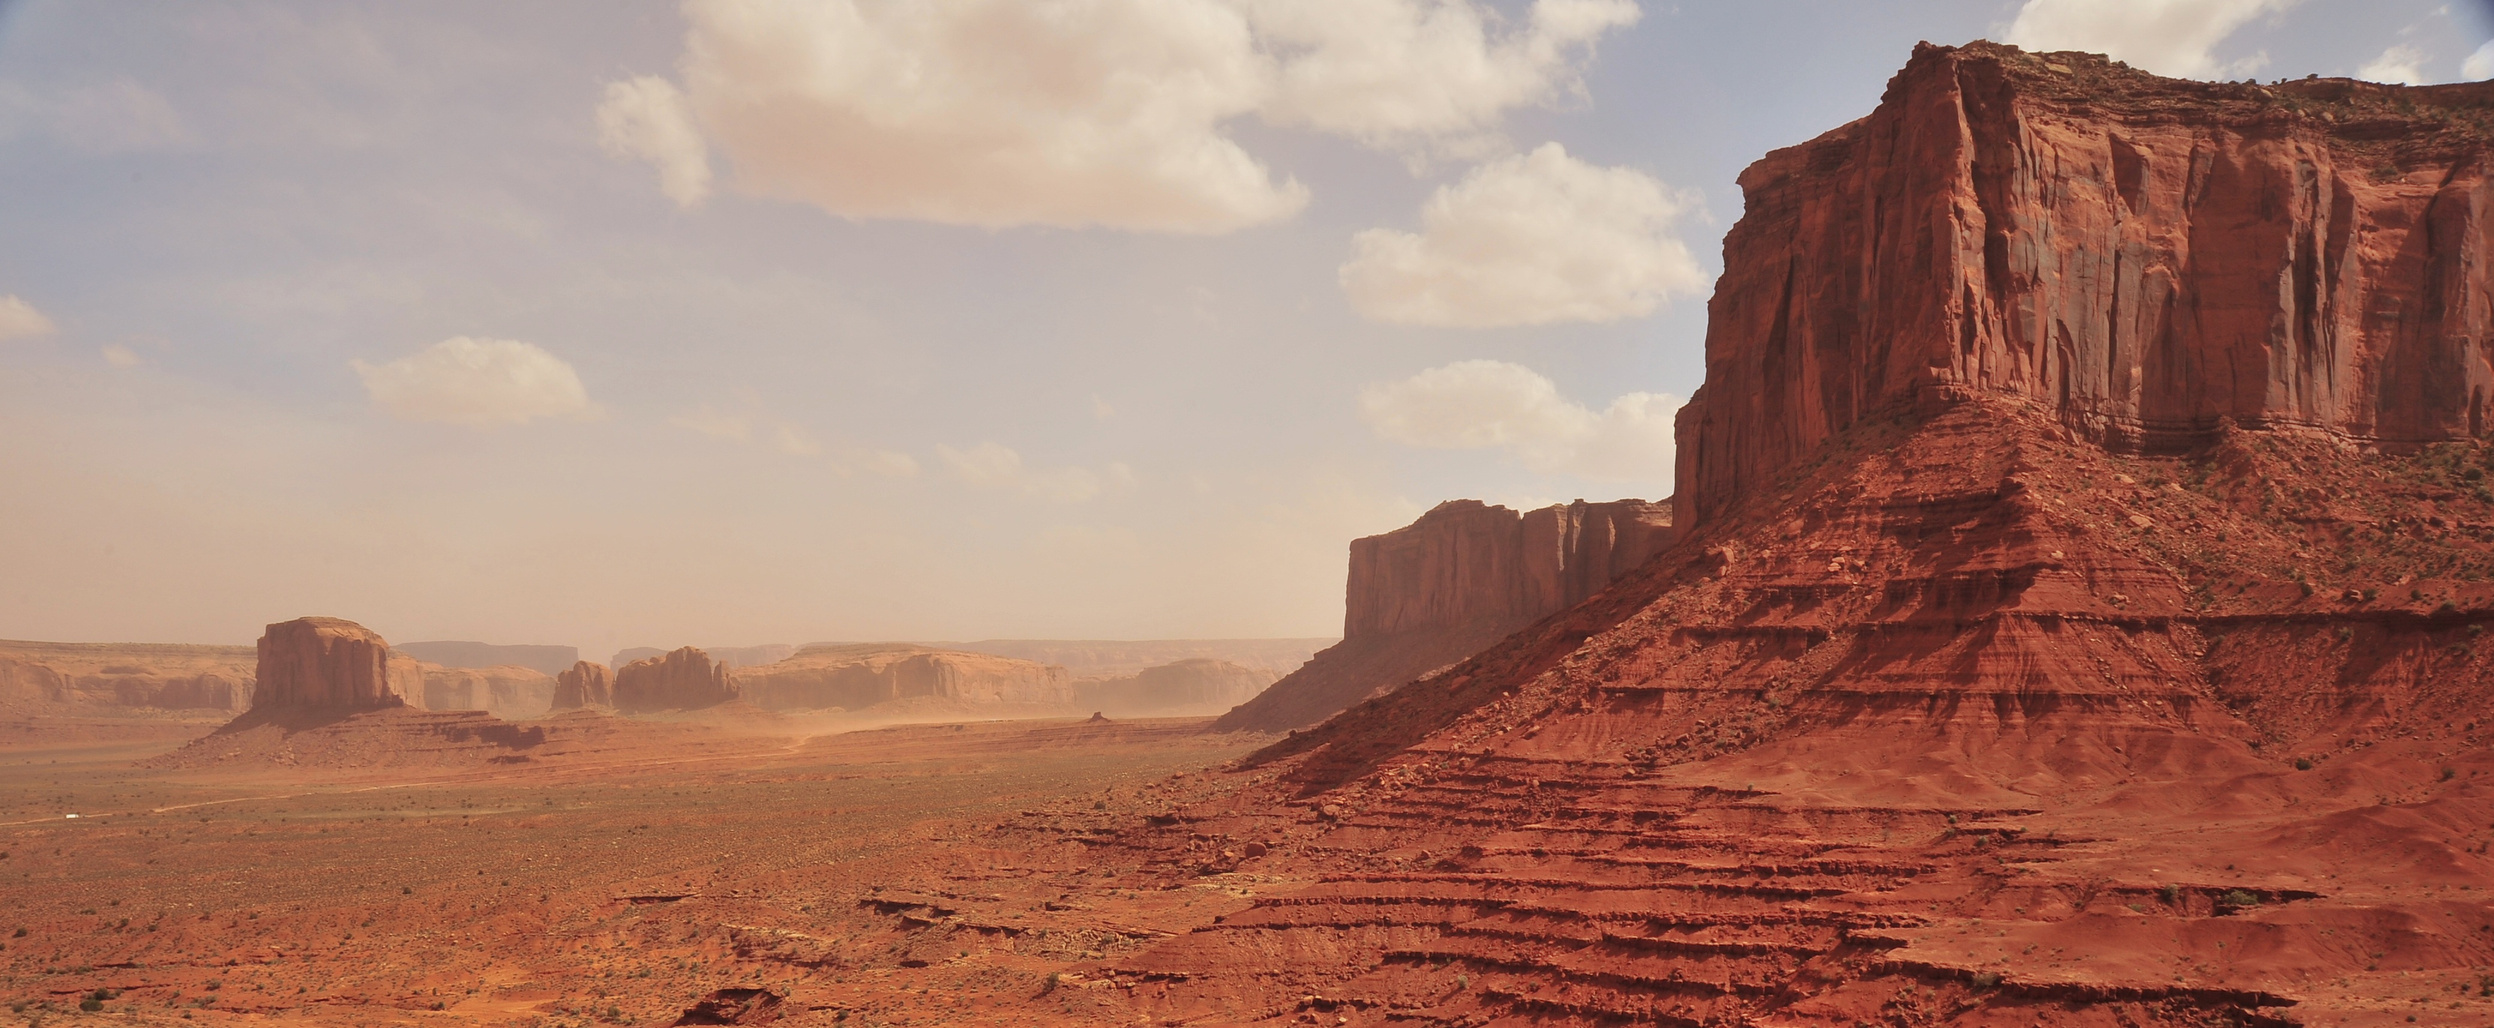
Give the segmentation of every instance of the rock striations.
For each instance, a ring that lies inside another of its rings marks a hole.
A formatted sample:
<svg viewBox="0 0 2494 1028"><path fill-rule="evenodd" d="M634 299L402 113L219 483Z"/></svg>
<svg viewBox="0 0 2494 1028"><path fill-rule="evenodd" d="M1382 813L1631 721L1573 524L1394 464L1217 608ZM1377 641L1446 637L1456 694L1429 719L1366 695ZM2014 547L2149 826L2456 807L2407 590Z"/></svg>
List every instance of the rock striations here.
<svg viewBox="0 0 2494 1028"><path fill-rule="evenodd" d="M353 622L330 617L309 617L268 625L258 643L253 710L288 708L351 710L423 705L422 672L414 659L393 656L388 643L377 634Z"/></svg>
<svg viewBox="0 0 2494 1028"><path fill-rule="evenodd" d="M1523 513L1469 499L1444 502L1404 529L1353 541L1350 548L1344 639L1218 722L1223 730L1281 731L1314 723L1367 696L1463 658L1539 619L1582 601L1671 544L1675 537L1668 506L1637 500L1559 505Z"/></svg>
<svg viewBox="0 0 2494 1028"><path fill-rule="evenodd" d="M1227 881L1255 894L1105 962L1140 1020L1278 1024L2130 1025L2478 1023L2494 942L2494 547L2494 449L2482 440L2494 84L2409 89L2320 80L2266 87L2166 81L2086 54L2036 54L1980 43L1919 49L1872 116L1750 168L1707 338L1708 383L1680 421L1682 539L1587 601L1261 752L1224 780L1229 794L1138 818L1115 836L1072 818L1057 836L1080 873L944 878L946 924L1004 924L1077 888L1156 891Z"/></svg>
<svg viewBox="0 0 2494 1028"><path fill-rule="evenodd" d="M612 690L614 705L622 714L704 708L738 698L741 694L726 667L714 664L703 650L688 645L660 656L639 659L616 669Z"/></svg>

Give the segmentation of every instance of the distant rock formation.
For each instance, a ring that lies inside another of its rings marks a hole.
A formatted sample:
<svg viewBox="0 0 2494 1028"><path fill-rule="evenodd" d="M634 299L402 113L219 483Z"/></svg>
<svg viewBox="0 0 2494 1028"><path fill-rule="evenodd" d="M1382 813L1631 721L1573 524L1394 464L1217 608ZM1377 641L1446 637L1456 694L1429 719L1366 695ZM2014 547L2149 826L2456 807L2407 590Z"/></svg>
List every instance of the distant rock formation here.
<svg viewBox="0 0 2494 1028"><path fill-rule="evenodd" d="M1075 678L1131 676L1146 669L1193 659L1224 661L1252 669L1271 669L1276 678L1305 664L1315 653L1340 641L1336 637L1315 638L1131 640L1048 640L996 639L967 642L921 642L931 648L990 654L1062 666Z"/></svg>
<svg viewBox="0 0 2494 1028"><path fill-rule="evenodd" d="M940 650L908 644L859 644L836 646L811 646L777 663L740 670L738 677L747 697L759 707L784 710L838 708L856 710L900 700L921 699L948 701L971 707L987 705L1062 707L1074 701L1070 675L1061 667L1000 656Z"/></svg>
<svg viewBox="0 0 2494 1028"><path fill-rule="evenodd" d="M554 645L503 645L466 641L427 641L399 644L394 648L409 657L446 668L482 669L503 666L513 666L531 669L550 676L559 674L580 659L577 647Z"/></svg>
<svg viewBox="0 0 2494 1028"><path fill-rule="evenodd" d="M1254 697L1281 676L1272 670L1247 667L1227 661L1195 658L1143 669L1131 675L1085 678L1074 681L1075 707L1120 716L1218 714Z"/></svg>
<svg viewBox="0 0 2494 1028"><path fill-rule="evenodd" d="M744 647L702 647L715 664L732 669L770 664L785 659L798 651L799 647L787 644L764 644ZM611 666L619 668L636 661L664 655L668 651L653 647L634 647L619 651L612 657Z"/></svg>
<svg viewBox="0 0 2494 1028"><path fill-rule="evenodd" d="M557 687L556 678L530 668L508 665L484 668L449 668L422 663L423 707L429 710L481 710L503 719L535 718L550 711Z"/></svg>
<svg viewBox="0 0 2494 1028"><path fill-rule="evenodd" d="M0 710L42 707L187 709L238 712L250 707L257 657L252 647L163 644L107 644L0 641Z"/></svg>
<svg viewBox="0 0 2494 1028"><path fill-rule="evenodd" d="M1313 724L1380 690L1393 687L1465 657L1552 613L1579 603L1677 540L1668 505L1631 499L1600 503L1577 502L1524 513L1467 499L1444 502L1406 528L1351 542L1344 640L1216 722L1221 730L1281 731Z"/></svg>
<svg viewBox="0 0 2494 1028"><path fill-rule="evenodd" d="M727 667L714 664L707 652L688 645L660 656L636 660L616 669L612 690L615 708L622 714L707 707L736 698L741 694Z"/></svg>
<svg viewBox="0 0 2494 1028"><path fill-rule="evenodd" d="M614 705L612 672L607 666L590 661L576 661L573 666L559 675L551 706L552 710L567 710L591 707L610 707Z"/></svg>
<svg viewBox="0 0 2494 1028"><path fill-rule="evenodd" d="M268 625L259 641L252 709L299 708L360 709L421 705L423 693L422 673L416 660L392 655L388 643L379 635L351 621L326 617L308 617Z"/></svg>

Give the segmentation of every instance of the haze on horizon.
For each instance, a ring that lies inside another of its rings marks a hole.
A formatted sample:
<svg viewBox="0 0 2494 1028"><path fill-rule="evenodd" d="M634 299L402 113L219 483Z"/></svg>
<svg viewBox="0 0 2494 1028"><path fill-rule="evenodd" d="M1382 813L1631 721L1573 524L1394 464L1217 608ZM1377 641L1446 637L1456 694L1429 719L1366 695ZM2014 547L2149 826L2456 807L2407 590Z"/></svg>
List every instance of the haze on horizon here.
<svg viewBox="0 0 2494 1028"><path fill-rule="evenodd" d="M1748 162L1865 114L1917 40L2099 50L2159 73L2209 78L2341 75L2410 83L2494 77L2494 22L2480 5L2404 0L1997 0L1777 5L1599 0L1271 0L330 4L243 1L116 7L28 0L0 6L0 638L248 643L264 623L314 613L353 618L392 638L620 646L856 639L1316 637L1339 631L1344 546L1457 496L1518 505L1671 493L1671 412L1701 381L1705 301Z"/></svg>

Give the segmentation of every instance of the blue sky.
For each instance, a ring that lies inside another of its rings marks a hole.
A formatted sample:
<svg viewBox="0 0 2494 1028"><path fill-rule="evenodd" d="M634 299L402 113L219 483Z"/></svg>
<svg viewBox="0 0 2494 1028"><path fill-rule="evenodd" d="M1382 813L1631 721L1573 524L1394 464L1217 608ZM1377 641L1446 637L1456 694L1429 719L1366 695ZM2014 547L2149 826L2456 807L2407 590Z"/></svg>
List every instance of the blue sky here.
<svg viewBox="0 0 2494 1028"><path fill-rule="evenodd" d="M2440 82L2494 71L2480 8L2398 0L2063 0L1891 3L1369 0L1007 3L555 3L0 5L0 289L0 612L0 637L248 642L264 623L316 612L359 619L390 636L617 646L884 638L1307 636L1339 630L1344 545L1456 496L1519 504L1669 494L1668 410L1699 384L1705 297L1747 162L1867 113L1914 43L1988 37L2109 51L2157 71L2233 78L2355 74ZM1461 28L1463 15L1486 27L1470 52L1458 32L1372 46L1391 27Z"/></svg>

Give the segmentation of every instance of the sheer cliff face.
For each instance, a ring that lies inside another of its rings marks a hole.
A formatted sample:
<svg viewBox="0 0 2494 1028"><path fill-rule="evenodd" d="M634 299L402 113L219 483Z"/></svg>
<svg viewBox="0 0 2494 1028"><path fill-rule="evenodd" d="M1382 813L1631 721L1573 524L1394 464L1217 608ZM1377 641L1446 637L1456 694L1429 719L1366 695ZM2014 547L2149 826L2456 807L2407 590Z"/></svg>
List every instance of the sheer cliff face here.
<svg viewBox="0 0 2494 1028"><path fill-rule="evenodd" d="M1468 499L1442 503L1408 527L1351 543L1344 638L1499 623L1513 628L1581 601L1667 545L1672 536L1666 507L1634 500L1552 506L1523 514Z"/></svg>
<svg viewBox="0 0 2494 1028"><path fill-rule="evenodd" d="M1726 269L1710 307L1707 383L1679 415L1679 524L1706 521L1852 423L1890 405L1944 393L2007 395L2045 404L2067 428L2117 450L2156 452L2206 440L2226 418L2248 427L2304 426L2392 448L2484 435L2494 329L2494 240L2485 160L2494 90L2475 85L2401 89L2333 79L2261 86L2163 80L2083 54L2032 54L1983 43L1919 49L1870 116L1807 143L1770 154L1741 175L1747 211L1725 240Z"/></svg>
<svg viewBox="0 0 2494 1028"><path fill-rule="evenodd" d="M1219 719L1222 730L1282 731L1320 722L1352 703L1468 656L1545 616L1578 604L1676 541L1669 506L1632 499L1601 503L1576 502L1523 513L1470 500L1444 502L1407 527L1351 543L1344 640Z"/></svg>
<svg viewBox="0 0 2494 1028"><path fill-rule="evenodd" d="M268 625L259 642L253 708L323 708L356 709L421 705L423 685L421 670L413 659L393 656L388 643L377 634L353 622L335 618L310 617Z"/></svg>
<svg viewBox="0 0 2494 1028"><path fill-rule="evenodd" d="M560 673L551 704L553 710L581 709L594 706L601 707L613 705L612 673L606 665L583 660L575 662L571 668Z"/></svg>

